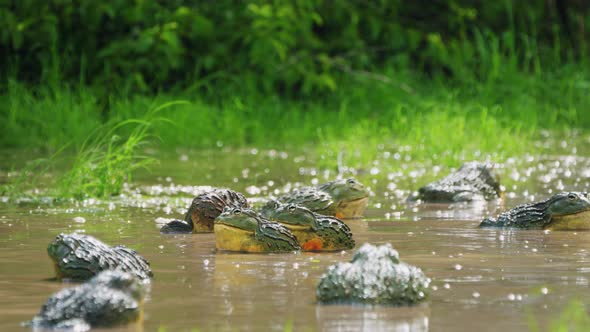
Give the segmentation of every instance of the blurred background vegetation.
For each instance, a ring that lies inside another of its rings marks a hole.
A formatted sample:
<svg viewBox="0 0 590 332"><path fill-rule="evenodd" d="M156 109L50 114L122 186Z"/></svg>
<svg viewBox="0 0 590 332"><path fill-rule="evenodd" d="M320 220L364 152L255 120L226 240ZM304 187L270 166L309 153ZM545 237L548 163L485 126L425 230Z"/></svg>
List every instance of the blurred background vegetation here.
<svg viewBox="0 0 590 332"><path fill-rule="evenodd" d="M319 91L337 89L338 74L342 72L373 70L386 66L409 68L431 75L440 73L457 78L474 75L479 78L494 74L493 59L477 46L495 36L499 55L516 56L523 70L539 70L540 61L587 60L590 33L589 2L584 0L479 1L469 0L430 0L408 1L395 0L349 1L302 0L280 1L146 1L4 0L0 10L0 59L2 75L34 83L42 83L56 80L87 84L105 89L132 91L156 91L179 87L253 86L266 92L309 95Z"/></svg>
<svg viewBox="0 0 590 332"><path fill-rule="evenodd" d="M590 35L590 2L583 0L510 0L494 1L472 0L351 0L299 0L213 1L179 0L156 1L0 0L0 107L2 146L57 146L71 140L82 142L85 134L106 120L136 117L163 102L187 98L192 103L170 116L179 127L160 130L157 134L172 145L209 146L219 141L235 145L291 142L302 138L308 141L342 139L341 127L318 128L334 121L360 127L366 132L404 136L407 125L420 123L424 114L445 113L453 120L480 122L482 116L512 133L539 127L590 127L589 47ZM254 133L275 124L306 127L298 132L288 130ZM361 120L381 119L384 128L372 128Z"/></svg>

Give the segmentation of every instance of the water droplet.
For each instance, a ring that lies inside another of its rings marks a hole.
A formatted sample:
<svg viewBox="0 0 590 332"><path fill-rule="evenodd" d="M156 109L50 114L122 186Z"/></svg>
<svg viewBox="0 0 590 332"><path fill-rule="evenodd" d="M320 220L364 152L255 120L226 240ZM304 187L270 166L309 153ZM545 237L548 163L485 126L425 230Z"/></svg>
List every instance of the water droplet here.
<svg viewBox="0 0 590 332"><path fill-rule="evenodd" d="M516 298L515 294L511 293L509 294L508 294L507 298L509 299L507 300L514 301Z"/></svg>
<svg viewBox="0 0 590 332"><path fill-rule="evenodd" d="M442 286L446 289L450 289L451 285L450 287L450 284L446 283Z"/></svg>
<svg viewBox="0 0 590 332"><path fill-rule="evenodd" d="M261 193L261 189L258 187L251 185L253 186L249 186L245 189L248 194L253 195L257 195Z"/></svg>
<svg viewBox="0 0 590 332"><path fill-rule="evenodd" d="M478 292L473 292L472 295L474 298L479 298L480 297L480 293Z"/></svg>
<svg viewBox="0 0 590 332"><path fill-rule="evenodd" d="M203 262L204 265L207 266L209 265L209 260L208 259L204 259Z"/></svg>
<svg viewBox="0 0 590 332"><path fill-rule="evenodd" d="M77 223L85 223L86 221L87 220L83 217L78 216L78 217L73 218L73 221Z"/></svg>
<svg viewBox="0 0 590 332"><path fill-rule="evenodd" d="M549 292L548 288L544 287L542 288L541 289L541 293L545 295L549 293Z"/></svg>
<svg viewBox="0 0 590 332"><path fill-rule="evenodd" d="M462 266L460 264L456 264L454 267L454 269L458 271L462 269Z"/></svg>

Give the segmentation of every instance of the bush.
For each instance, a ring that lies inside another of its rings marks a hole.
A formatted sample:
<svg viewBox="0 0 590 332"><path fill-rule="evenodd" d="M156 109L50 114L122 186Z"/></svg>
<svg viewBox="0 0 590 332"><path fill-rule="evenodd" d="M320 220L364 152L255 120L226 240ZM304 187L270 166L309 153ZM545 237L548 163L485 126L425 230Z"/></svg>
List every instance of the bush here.
<svg viewBox="0 0 590 332"><path fill-rule="evenodd" d="M499 50L516 54L521 62L548 45L554 47L551 56L558 58L587 55L584 36L588 36L588 5L583 0L557 0L552 8L543 0L523 1L421 0L417 1L385 0L360 1L290 0L220 1L176 0L168 1L4 0L0 6L0 73L19 80L48 83L66 81L93 85L107 91L149 91L190 86L211 91L240 87L309 95L316 91L331 91L337 88L337 72L352 73L384 66L413 67L430 74L441 73L461 77L464 64L477 71L483 52L474 52L474 57L464 56L466 44L473 49L488 33L502 37Z"/></svg>

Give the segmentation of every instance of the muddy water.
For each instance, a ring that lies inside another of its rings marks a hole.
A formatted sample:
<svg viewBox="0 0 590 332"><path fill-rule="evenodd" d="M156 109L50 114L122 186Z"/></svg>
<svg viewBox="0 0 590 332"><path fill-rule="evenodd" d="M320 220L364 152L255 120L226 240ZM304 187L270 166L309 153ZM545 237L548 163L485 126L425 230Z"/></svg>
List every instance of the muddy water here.
<svg viewBox="0 0 590 332"><path fill-rule="evenodd" d="M403 199L412 190L447 171L429 165L409 164L405 171L391 171L383 160L378 169L360 170L357 177L371 188L373 194L366 219L348 221L358 245L367 242L375 244L392 243L404 261L419 266L433 280L430 300L423 305L411 308L342 306L323 306L315 303L315 286L328 265L350 259L352 251L332 253L302 253L267 255L214 252L214 234L182 235L160 235L157 224L164 218L181 217L192 195L208 188L191 185L228 186L245 193L254 202L297 185L319 182L336 176L335 169L313 169L315 161L302 159L301 155L276 152L206 153L189 151L172 154L150 173L140 175L138 182L119 197L107 202L90 200L79 204L52 206L34 204L0 205L0 331L28 330L18 325L33 316L52 293L70 285L51 281L52 267L45 251L48 242L60 232L84 232L111 244L123 244L135 249L150 261L155 275L145 309L143 323L120 329L153 331L163 327L169 332L197 329L204 331L252 331L293 329L299 331L526 331L530 317L543 326L556 317L573 298L587 299L590 276L590 232L558 232L482 229L476 227L483 216L491 215L520 203L543 198L562 190L590 190L590 160L576 155L528 156L508 161L498 167L507 190L504 202L479 205L406 205ZM74 217L83 217L85 222L75 222Z"/></svg>

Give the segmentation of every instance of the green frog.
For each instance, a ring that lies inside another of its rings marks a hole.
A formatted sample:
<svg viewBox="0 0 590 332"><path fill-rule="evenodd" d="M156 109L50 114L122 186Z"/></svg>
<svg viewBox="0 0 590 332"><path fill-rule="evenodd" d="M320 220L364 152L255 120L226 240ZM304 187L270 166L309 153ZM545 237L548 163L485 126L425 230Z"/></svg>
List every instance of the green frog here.
<svg viewBox="0 0 590 332"><path fill-rule="evenodd" d="M586 230L590 229L590 195L586 192L560 192L545 200L538 202L520 205L508 211L502 213L496 218L486 218L481 222L480 227L495 227L512 228L535 229L564 230Z"/></svg>
<svg viewBox="0 0 590 332"><path fill-rule="evenodd" d="M319 303L374 304L381 304L406 306L416 304L427 299L430 281L419 268L400 261L398 252L389 243L379 246L364 244L353 256L351 262L344 262L328 267L327 273L323 274L316 289L316 295Z"/></svg>
<svg viewBox="0 0 590 332"><path fill-rule="evenodd" d="M214 228L216 248L220 250L255 253L284 252L288 252L300 250L300 246L292 232L287 228L279 223L273 222L257 214L254 210L235 207L226 207L222 213L214 220Z"/></svg>
<svg viewBox="0 0 590 332"><path fill-rule="evenodd" d="M354 248L355 244L350 228L343 222L335 217L322 215L314 212L302 206L295 204L282 204L278 201L274 201L275 206L272 210L266 209L267 217L271 220L276 221L284 225L294 234L304 251L332 251L350 249Z"/></svg>
<svg viewBox="0 0 590 332"><path fill-rule="evenodd" d="M234 206L242 208L249 208L249 204L246 199L241 193L226 189L216 189L196 196L193 200L183 220L175 220L171 221L162 227L160 232L165 234L192 233L202 233L213 232L213 226L215 218L220 215L226 206Z"/></svg>
<svg viewBox="0 0 590 332"><path fill-rule="evenodd" d="M31 321L23 324L31 327L35 330L86 331L92 328L117 326L141 320L143 303L146 292L146 284L133 274L116 270L108 270L100 273L88 281L80 285L62 290L51 296L38 313Z"/></svg>
<svg viewBox="0 0 590 332"><path fill-rule="evenodd" d="M369 191L359 182L353 178L349 178L328 182L317 187L306 187L297 189L276 199L281 203L291 203L303 206L313 211L324 215L335 216L341 219L362 217L368 204ZM274 202L270 201L262 208L262 212L266 214L266 210L272 210L274 207Z"/></svg>
<svg viewBox="0 0 590 332"><path fill-rule="evenodd" d="M82 234L73 233L71 234L60 234L48 245L47 252L54 264L56 274L58 279L63 279L86 280L105 270L113 270L117 269L122 271L131 273L142 279L148 279L153 276L149 262L133 250L121 245L111 247L97 239L91 236Z"/></svg>

